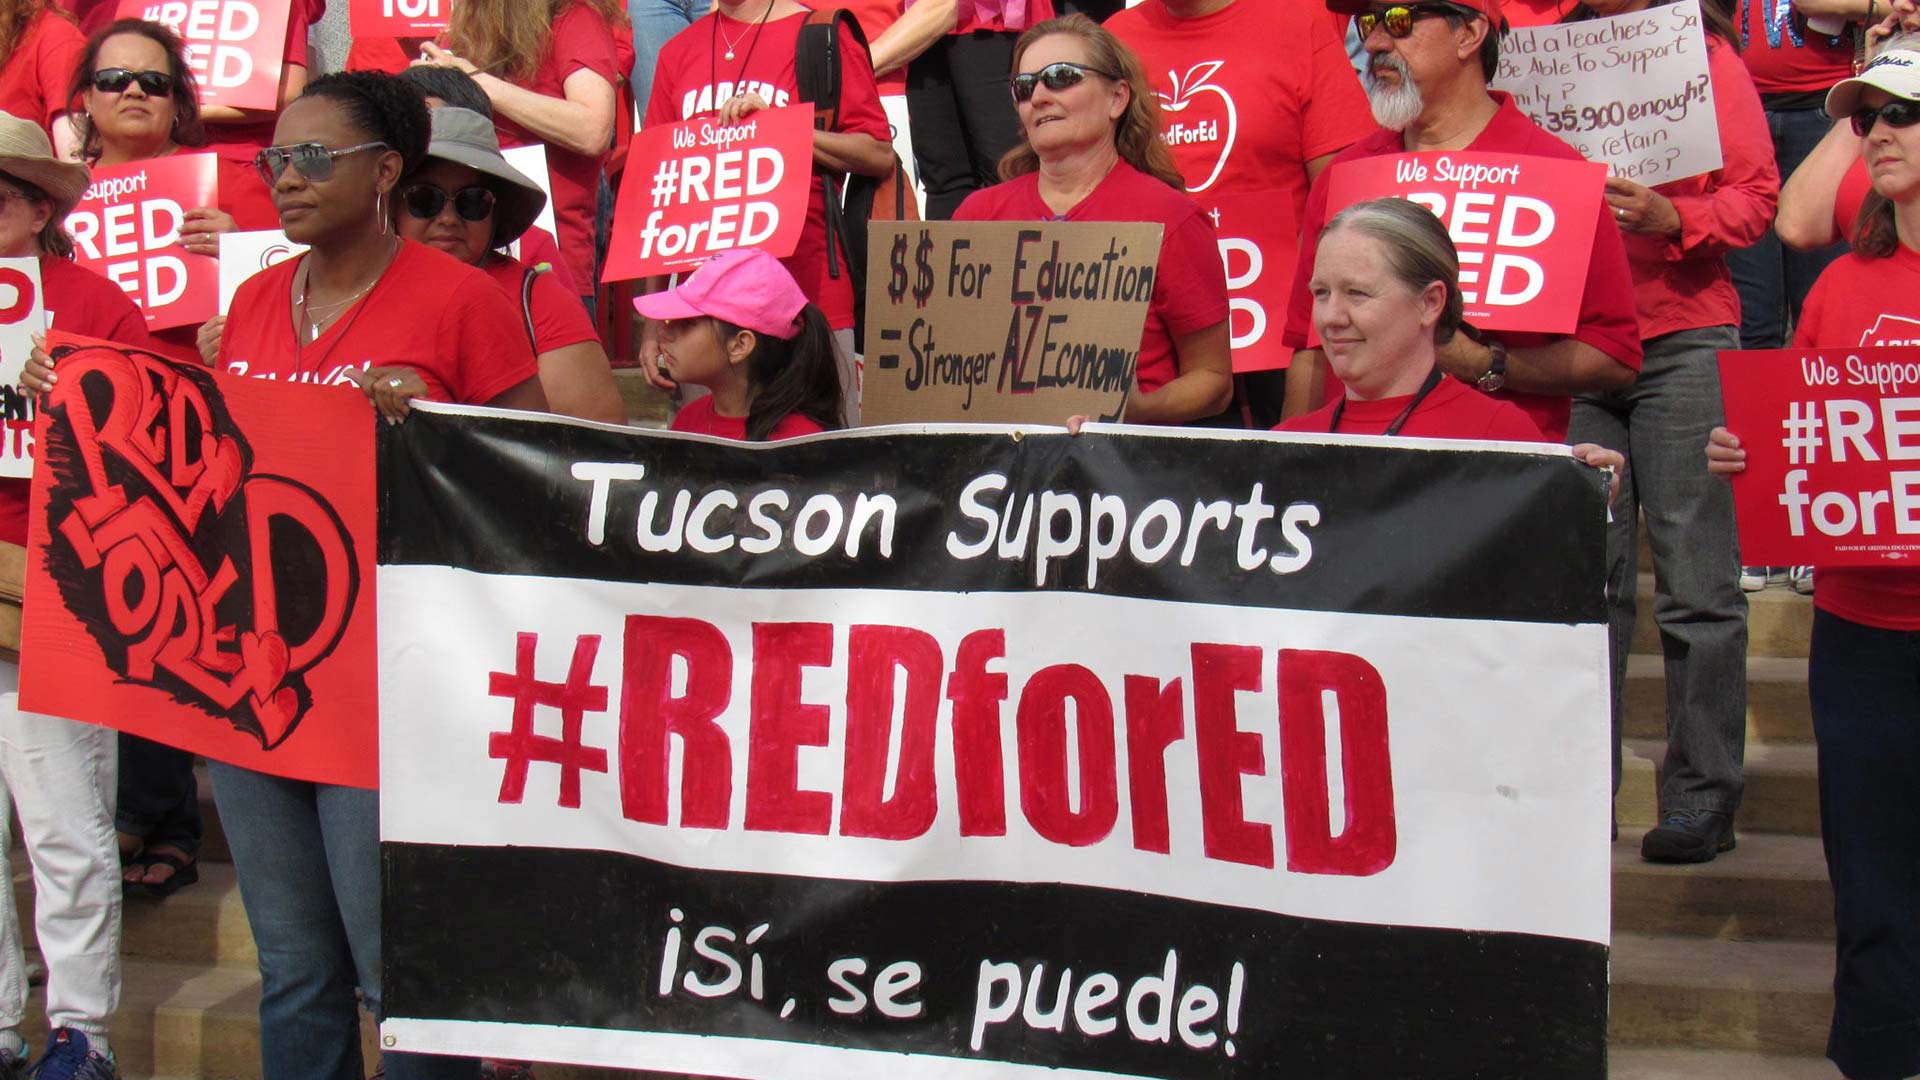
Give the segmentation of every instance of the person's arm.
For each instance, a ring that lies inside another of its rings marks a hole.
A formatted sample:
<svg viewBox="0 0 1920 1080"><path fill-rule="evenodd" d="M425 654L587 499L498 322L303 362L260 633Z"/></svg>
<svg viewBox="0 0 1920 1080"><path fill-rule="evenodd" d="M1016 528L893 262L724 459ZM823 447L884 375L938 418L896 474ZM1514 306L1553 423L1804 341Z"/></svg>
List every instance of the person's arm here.
<svg viewBox="0 0 1920 1080"><path fill-rule="evenodd" d="M919 56L944 36L955 29L958 23L958 0L918 0L871 44L874 75L881 76L903 67Z"/></svg>
<svg viewBox="0 0 1920 1080"><path fill-rule="evenodd" d="M1287 419L1313 411L1324 402L1325 388L1326 357L1324 351L1317 348L1302 348L1294 352L1286 374L1282 418Z"/></svg>
<svg viewBox="0 0 1920 1080"><path fill-rule="evenodd" d="M1506 366L1505 388L1514 391L1546 395L1566 395L1614 390L1630 386L1636 377L1635 369L1587 343L1568 336L1539 347L1509 349ZM1473 385L1490 370L1493 354L1488 346L1470 339L1465 333L1458 333L1438 350L1439 366L1448 373Z"/></svg>
<svg viewBox="0 0 1920 1080"><path fill-rule="evenodd" d="M1133 395L1127 402L1125 418L1128 423L1175 424L1216 415L1228 406L1232 396L1232 379L1229 325L1226 321L1173 339L1178 376L1156 390Z"/></svg>
<svg viewBox="0 0 1920 1080"><path fill-rule="evenodd" d="M545 406L557 414L612 424L626 424L627 418L625 406L613 377L605 351L595 339L559 347L538 354L539 383L545 394ZM506 405L515 408L526 408L518 405Z"/></svg>
<svg viewBox="0 0 1920 1080"><path fill-rule="evenodd" d="M486 92L498 116L511 120L546 142L587 157L604 153L612 143L615 114L615 90L613 84L597 72L582 68L567 76L563 84L564 97L552 97L534 92L492 75L473 71L471 63L461 60L452 65L466 70ZM430 42L424 48L423 56L446 53Z"/></svg>
<svg viewBox="0 0 1920 1080"><path fill-rule="evenodd" d="M1320 176L1330 164L1336 155L1337 151L1312 158L1304 163L1305 173L1310 184Z"/></svg>
<svg viewBox="0 0 1920 1080"><path fill-rule="evenodd" d="M540 377L536 376L528 378L487 400L484 404L491 407L531 412L550 412Z"/></svg>
<svg viewBox="0 0 1920 1080"><path fill-rule="evenodd" d="M814 131L814 164L834 173L852 173L872 177L885 177L892 171L895 159L892 145L868 135L852 132L832 132Z"/></svg>
<svg viewBox="0 0 1920 1080"><path fill-rule="evenodd" d="M1795 249L1808 250L1828 245L1841 238L1837 233L1835 220L1835 196L1848 172L1861 157L1862 141L1853 131L1848 120L1836 122L1784 182L1773 227L1783 243Z"/></svg>

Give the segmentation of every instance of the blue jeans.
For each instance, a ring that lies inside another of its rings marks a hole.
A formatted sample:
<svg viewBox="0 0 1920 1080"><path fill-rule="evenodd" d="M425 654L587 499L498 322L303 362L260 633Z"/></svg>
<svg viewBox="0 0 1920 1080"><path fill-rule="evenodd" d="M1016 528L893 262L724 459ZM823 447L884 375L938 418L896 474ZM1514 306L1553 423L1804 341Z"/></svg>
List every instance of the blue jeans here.
<svg viewBox="0 0 1920 1080"><path fill-rule="evenodd" d="M229 840L262 977L260 1028L263 1080L364 1080L356 986L368 1007L381 1017L380 976L381 909L378 795L375 791L290 780L210 761L214 793ZM383 1058L388 1080L473 1080L480 1074L476 1059L390 1053Z"/></svg>
<svg viewBox="0 0 1920 1080"><path fill-rule="evenodd" d="M665 43L707 13L711 0L626 0L633 31L636 58L630 80L635 100L643 118L649 102L656 57Z"/></svg>
<svg viewBox="0 0 1920 1080"><path fill-rule="evenodd" d="M199 851L203 831L193 754L122 732L118 736L119 769L116 829L141 838L147 846L173 846L192 857Z"/></svg>
<svg viewBox="0 0 1920 1080"><path fill-rule="evenodd" d="M1809 688L1816 741L1823 842L1835 898L1836 940L1835 1008L1827 1054L1852 1080L1894 1080L1920 1073L1920 884L1920 791L1913 779L1920 771L1920 633L1867 627L1816 608L1809 653Z"/></svg>
<svg viewBox="0 0 1920 1080"><path fill-rule="evenodd" d="M1786 345L1791 324L1796 323L1803 303L1815 280L1826 266L1848 250L1847 243L1838 243L1805 253L1784 246L1770 227L1766 234L1750 247L1729 252L1728 261L1741 301L1742 317L1740 343L1744 349L1777 349ZM1765 111L1781 178L1789 177L1829 129L1832 122L1818 109Z"/></svg>

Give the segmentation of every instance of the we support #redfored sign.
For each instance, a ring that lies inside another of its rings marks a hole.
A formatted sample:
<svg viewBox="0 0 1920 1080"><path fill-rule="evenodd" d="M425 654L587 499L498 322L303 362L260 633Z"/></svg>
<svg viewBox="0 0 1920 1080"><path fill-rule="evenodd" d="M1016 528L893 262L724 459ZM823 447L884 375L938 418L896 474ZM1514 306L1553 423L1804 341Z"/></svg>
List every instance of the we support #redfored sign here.
<svg viewBox="0 0 1920 1080"><path fill-rule="evenodd" d="M203 153L152 159L94 170L92 183L65 223L75 242L77 261L115 282L141 307L150 330L202 323L216 313L218 294L218 260L188 253L178 243L186 210L217 203L216 156Z"/></svg>
<svg viewBox="0 0 1920 1080"><path fill-rule="evenodd" d="M803 231L812 179L812 113L806 106L758 111L739 124L727 125L709 117L653 127L636 134L616 207L612 242L602 280L619 281L684 270L723 250L757 247L781 258L792 253Z"/></svg>
<svg viewBox="0 0 1920 1080"><path fill-rule="evenodd" d="M1606 168L1595 163L1517 155L1452 152L1430 152L1361 159L1336 166L1329 181L1329 214L1356 202L1379 197L1402 197L1428 207L1446 224L1460 256L1466 320L1483 329L1551 333L1570 332L1577 323Z"/></svg>
<svg viewBox="0 0 1920 1080"><path fill-rule="evenodd" d="M351 0L349 12L351 33L355 36L404 37L433 37L449 25L451 0Z"/></svg>
<svg viewBox="0 0 1920 1080"><path fill-rule="evenodd" d="M266 110L277 109L287 38L289 11L287 0L121 0L117 13L119 18L136 18L162 23L180 35L185 43L187 60L198 81L201 105Z"/></svg>
<svg viewBox="0 0 1920 1080"><path fill-rule="evenodd" d="M1920 350L1909 346L1728 352L1720 354L1722 389L1728 428L1740 437L1747 454L1747 470L1732 479L1743 562L1768 565L1911 566L1920 561Z"/></svg>

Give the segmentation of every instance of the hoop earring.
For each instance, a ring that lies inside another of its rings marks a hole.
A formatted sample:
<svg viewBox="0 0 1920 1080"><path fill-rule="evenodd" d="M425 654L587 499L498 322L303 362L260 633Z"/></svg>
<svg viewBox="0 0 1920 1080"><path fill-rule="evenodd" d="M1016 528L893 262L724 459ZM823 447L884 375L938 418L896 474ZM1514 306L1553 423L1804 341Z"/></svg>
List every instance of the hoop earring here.
<svg viewBox="0 0 1920 1080"><path fill-rule="evenodd" d="M390 224L388 216L384 211L385 192L376 192L375 213L380 229L380 235L385 236L390 233Z"/></svg>

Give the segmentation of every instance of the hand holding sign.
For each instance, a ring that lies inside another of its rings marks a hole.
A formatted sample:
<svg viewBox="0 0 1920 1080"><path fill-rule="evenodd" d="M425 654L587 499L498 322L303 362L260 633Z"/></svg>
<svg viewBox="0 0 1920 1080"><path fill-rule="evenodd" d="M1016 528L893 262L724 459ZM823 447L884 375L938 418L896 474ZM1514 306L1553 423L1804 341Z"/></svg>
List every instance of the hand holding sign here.
<svg viewBox="0 0 1920 1080"><path fill-rule="evenodd" d="M277 110L288 33L289 4L282 0L120 0L117 16L164 23L184 40L187 65L193 70L200 89L200 106L256 110Z"/></svg>

